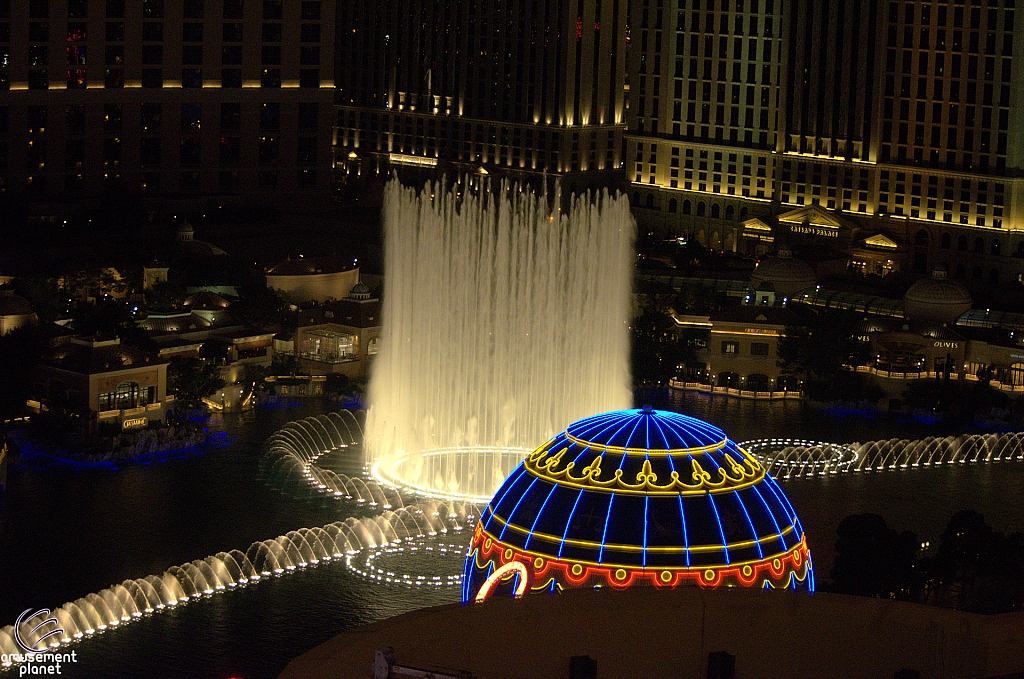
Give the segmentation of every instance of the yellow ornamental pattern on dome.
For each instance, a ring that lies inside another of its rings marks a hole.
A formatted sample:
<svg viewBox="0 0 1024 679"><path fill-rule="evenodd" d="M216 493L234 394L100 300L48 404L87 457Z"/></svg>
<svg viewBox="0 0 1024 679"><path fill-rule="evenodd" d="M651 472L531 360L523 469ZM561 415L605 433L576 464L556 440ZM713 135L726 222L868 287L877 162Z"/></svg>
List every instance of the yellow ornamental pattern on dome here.
<svg viewBox="0 0 1024 679"><path fill-rule="evenodd" d="M714 473L707 471L697 459L690 456L678 456L682 458L690 457L691 473L685 477L677 471L671 471L667 482L662 482L654 471L649 459L645 459L634 481L627 478L622 469L616 469L608 475L602 467L603 455L597 457L581 471L579 475L574 474L575 463L570 461L560 468L565 452L565 448L549 456L547 448L542 447L530 455L524 463L527 470L535 476L560 485L611 492L648 495L693 495L707 493L732 492L758 483L765 478L766 469L745 450L739 449L743 456L741 463L728 453L724 454L722 466Z"/></svg>

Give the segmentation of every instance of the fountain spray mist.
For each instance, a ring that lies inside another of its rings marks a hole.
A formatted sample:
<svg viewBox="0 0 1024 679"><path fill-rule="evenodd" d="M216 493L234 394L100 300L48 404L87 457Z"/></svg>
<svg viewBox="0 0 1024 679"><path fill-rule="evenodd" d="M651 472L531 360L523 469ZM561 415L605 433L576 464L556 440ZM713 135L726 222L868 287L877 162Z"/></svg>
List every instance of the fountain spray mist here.
<svg viewBox="0 0 1024 679"><path fill-rule="evenodd" d="M574 421L587 415L631 406L628 332L635 227L626 198L604 192L573 197L563 212L560 192L538 194L518 185L503 184L499 191L471 191L461 181L451 187L435 182L418 191L391 180L384 197L385 277L382 348L371 371L366 446L374 474L381 481L429 495L487 501L525 454Z"/></svg>

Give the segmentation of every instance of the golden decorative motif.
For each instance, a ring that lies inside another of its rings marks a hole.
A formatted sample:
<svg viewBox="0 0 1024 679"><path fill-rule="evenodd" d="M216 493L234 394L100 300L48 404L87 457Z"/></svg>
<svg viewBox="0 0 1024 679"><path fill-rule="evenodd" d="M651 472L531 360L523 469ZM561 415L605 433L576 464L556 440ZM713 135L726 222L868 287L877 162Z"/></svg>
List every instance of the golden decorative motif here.
<svg viewBox="0 0 1024 679"><path fill-rule="evenodd" d="M560 484L580 488L649 495L660 495L681 494L685 495L733 491L758 483L764 478L766 471L762 465L746 451L738 449L742 455L742 462L738 461L729 452L723 455L722 465L715 475L707 471L696 458L691 458L691 473L684 477L677 471L670 472L668 483L660 483L649 459L645 459L634 483L624 478L623 470L619 469L610 474L605 474L602 465L603 456L599 456L582 469L580 475L573 474L575 463L571 461L560 467L567 449L563 448L549 456L547 448L541 447L530 455L525 462L526 469L535 476Z"/></svg>

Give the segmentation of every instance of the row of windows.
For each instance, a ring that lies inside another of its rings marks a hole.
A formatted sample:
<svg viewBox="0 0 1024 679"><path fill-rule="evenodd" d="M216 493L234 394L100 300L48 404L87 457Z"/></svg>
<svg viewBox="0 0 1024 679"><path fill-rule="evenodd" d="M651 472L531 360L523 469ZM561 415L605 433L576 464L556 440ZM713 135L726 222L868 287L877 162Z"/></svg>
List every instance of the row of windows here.
<svg viewBox="0 0 1024 679"><path fill-rule="evenodd" d="M211 189L211 182L203 181L204 174L197 170L181 172L177 177L177 191L196 192ZM233 192L241 189L240 172L236 170L222 170L217 172L217 190ZM161 172L143 172L139 177L138 189L144 192L157 191L161 190L163 177ZM71 173L64 177L63 190L71 192L83 191L89 188L87 177L81 173ZM274 188L279 186L279 170L261 170L256 173L256 184L258 188ZM308 168L296 171L296 184L300 187L316 187L318 183L318 173L316 169ZM48 191L50 178L46 175L31 175L25 183L29 193L44 193ZM104 173L102 180L104 191L117 191L125 189L125 183L118 171ZM0 193L5 189L5 177L0 173Z"/></svg>
<svg viewBox="0 0 1024 679"><path fill-rule="evenodd" d="M104 7L104 16L108 18L124 18L128 0L67 0L67 18L86 18L89 14L90 3L93 7ZM264 19L282 19L284 0L223 0L223 18L228 19L243 19L245 4L262 2L262 15ZM183 17L189 19L202 19L205 15L205 0L179 0ZM165 17L165 0L142 0L142 17L161 19ZM28 0L29 17L35 19L47 19L51 17L50 0ZM322 4L319 0L302 0L301 4L300 15L303 20L320 20ZM11 0L0 0L0 18L10 18Z"/></svg>
<svg viewBox="0 0 1024 679"><path fill-rule="evenodd" d="M142 38L144 42L163 42L165 38L163 22L147 22L143 24ZM30 43L45 43L50 41L49 25L45 23L33 22L29 24L28 38ZM283 42L283 23L264 23L262 27L261 37L262 42L273 43ZM243 42L244 25L240 23L223 23L221 31L222 42ZM185 23L182 27L182 41L187 42L202 42L204 34L204 23ZM65 42L85 42L88 38L87 25L83 22L69 22ZM104 39L108 42L125 42L125 24L121 22L107 22L105 26ZM303 23L300 27L300 42L321 42L321 23ZM10 23L0 23L0 42L10 42ZM33 46L29 50L38 50L40 46Z"/></svg>
<svg viewBox="0 0 1024 679"><path fill-rule="evenodd" d="M241 88L243 84L242 69L221 69L214 80L208 72L204 75L203 69L193 68L181 68L180 84L181 88L202 88L205 83L218 82L222 88ZM139 83L142 88L165 88L165 80L163 68L145 68L141 71ZM44 90L50 88L50 79L48 71L39 68L28 71L27 88L31 90ZM86 69L67 69L66 74L66 86L70 89L84 89L89 81L96 82L96 77L87 80ZM102 74L102 81L105 88L114 89L125 87L124 74L122 69L105 69ZM298 87L303 88L317 88L321 86L319 69L303 69L299 70ZM281 69L277 68L262 69L260 84L262 88L282 88ZM0 70L0 90L10 89L10 82L6 72Z"/></svg>
<svg viewBox="0 0 1024 679"><path fill-rule="evenodd" d="M768 343L762 342L752 342L750 345L750 351L749 355L755 357L768 357L770 347ZM740 342L727 340L721 342L721 353L727 355L740 355Z"/></svg>
<svg viewBox="0 0 1024 679"><path fill-rule="evenodd" d="M72 105L63 108L66 131L73 134L86 134L87 123L91 115L85 105ZM203 108L201 103L182 103L180 107L180 128L182 132L199 132L202 126ZM140 108L141 130L148 132L161 130L165 108L162 103L143 103ZM124 130L125 105L119 104L104 104L102 108L102 126L104 132L119 132ZM222 103L219 108L220 130L231 130L240 129L242 125L242 103ZM266 131L278 130L281 126L281 105L277 103L264 103L259 106L259 129ZM50 112L46 106L28 106L27 111L28 133L35 135L42 135L48 126ZM297 130L316 130L318 126L319 103L303 102L298 105ZM8 134L10 114L8 106L0 106L0 134Z"/></svg>
<svg viewBox="0 0 1024 679"><path fill-rule="evenodd" d="M939 77L959 79L963 76L969 79L992 81L996 80L998 62L999 79L1003 82L1011 82L1012 63L1010 58L1003 58L997 62L995 57L985 57L981 60L974 56L968 57L965 69L959 54L954 54L949 61L949 73L946 72L946 60L944 54L935 55L933 60L928 52L918 52L915 60L913 52L903 51L901 59L897 60L897 51L889 50L887 56L886 70L891 73L915 74L921 76L929 75L929 68L932 64L931 74Z"/></svg>
<svg viewBox="0 0 1024 679"><path fill-rule="evenodd" d="M963 38L964 34L960 31L952 31L952 41L947 42L947 31L943 29L936 31L934 45L931 39L931 32L925 28L916 33L910 28L904 29L902 41L898 39L899 32L896 26L889 26L887 46L891 48L899 47L901 43L903 48L910 49L917 47L922 50L935 51L943 51L948 49L976 54L981 54L981 35L977 32L968 33L966 45ZM988 55L1002 54L1002 56L1009 57L1013 55L1012 46L1013 42L1012 33L999 34L992 32L985 34L984 53ZM1013 25L1009 22L1006 31L1013 31ZM918 41L914 40L915 35L919 36Z"/></svg>
<svg viewBox="0 0 1024 679"><path fill-rule="evenodd" d="M966 28L996 30L999 22L999 9L991 6L986 10L976 6L966 11L962 0L958 0L958 6L952 7L952 13L947 5L938 5L933 15L931 3L923 2L918 13L914 2L903 3L903 12L900 13L900 2L889 2L889 22L895 24L902 22L909 25L927 26L932 24L933 17L937 26L949 26L952 18L952 27L961 29ZM1003 4L1007 8L1003 13L1007 30L1011 29L1014 23L1014 0L1006 0Z"/></svg>
<svg viewBox="0 0 1024 679"><path fill-rule="evenodd" d="M236 165L240 163L242 152L242 138L235 136L220 136L218 158L221 164ZM178 158L180 165L200 165L202 158L202 143L199 137L186 136L180 140ZM143 166L160 164L164 145L162 138L146 137L140 141L140 159ZM262 136L256 139L257 154L260 164L272 164L279 160L279 140L273 136ZM69 167L81 168L86 164L85 139L68 139L65 144L65 159ZM313 164L317 162L317 137L298 137L296 149L296 162L300 164ZM29 167L44 168L48 157L46 139L33 139L28 142L26 157ZM118 165L123 158L124 141L118 137L108 137L102 140L103 158L104 165Z"/></svg>
<svg viewBox="0 0 1024 679"><path fill-rule="evenodd" d="M28 65L33 68L50 66L49 49L47 45L33 45L28 48ZM87 47L82 45L72 45L63 49L67 66L85 66L87 62ZM143 45L141 52L141 64L146 65L161 65L163 61L163 45ZM186 45L182 47L181 62L186 65L203 64L204 52L204 45ZM123 45L107 45L103 53L105 65L123 65L125 61L125 49ZM320 65L320 45L308 46L304 45L299 48L299 60L301 65ZM271 45L261 47L261 64L266 65L280 65L282 61L282 46ZM242 65L242 45L221 47L221 64L226 65ZM9 64L9 57L7 51L0 47L0 68Z"/></svg>

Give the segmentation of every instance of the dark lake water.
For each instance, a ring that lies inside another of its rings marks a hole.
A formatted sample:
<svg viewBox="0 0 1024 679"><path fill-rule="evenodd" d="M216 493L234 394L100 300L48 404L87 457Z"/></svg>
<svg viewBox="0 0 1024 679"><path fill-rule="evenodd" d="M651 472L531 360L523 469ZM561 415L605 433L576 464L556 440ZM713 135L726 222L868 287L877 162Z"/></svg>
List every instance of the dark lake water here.
<svg viewBox="0 0 1024 679"><path fill-rule="evenodd" d="M256 473L263 440L286 422L320 411L317 403L299 407L262 409L254 413L216 418L208 424L215 436L202 455L116 470L14 467L9 472L7 493L0 498L0 626L10 624L24 608L54 607L123 580L159 573L169 567L301 528L322 525L348 515L344 505L290 498L269 487ZM343 630L421 607L457 601L458 590L386 586L362 580L336 562L193 602L167 613L154 615L75 645L80 660L64 677L275 678L287 661ZM846 514L870 511L883 515L893 528L912 530L934 542L952 513L965 507L981 511L998 530L1024 530L1024 463L946 467L782 482L805 526L820 580L831 567L835 527ZM917 421L809 411L794 402L758 403L675 392L672 396L645 394L638 399L694 415L724 428L735 441L775 435L845 442L946 433ZM459 555L407 557L407 568L444 575L461 570Z"/></svg>

